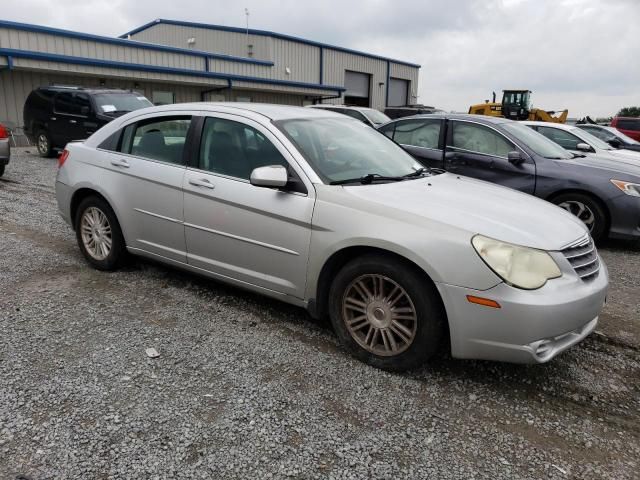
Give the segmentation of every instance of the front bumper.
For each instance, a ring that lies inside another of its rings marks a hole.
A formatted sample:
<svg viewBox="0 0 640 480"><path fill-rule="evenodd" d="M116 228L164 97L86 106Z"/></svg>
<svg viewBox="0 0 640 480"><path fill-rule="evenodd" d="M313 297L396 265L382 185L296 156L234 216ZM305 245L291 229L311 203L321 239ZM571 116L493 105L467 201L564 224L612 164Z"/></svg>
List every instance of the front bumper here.
<svg viewBox="0 0 640 480"><path fill-rule="evenodd" d="M6 165L9 163L10 159L10 147L9 140L7 139L0 139L0 165Z"/></svg>
<svg viewBox="0 0 640 480"><path fill-rule="evenodd" d="M611 223L609 235L611 238L622 239L635 239L640 238L640 198L623 194L609 201L607 206L611 214Z"/></svg>
<svg viewBox="0 0 640 480"><path fill-rule="evenodd" d="M600 258L601 268L596 278L584 282L575 275L565 274L561 277L550 281L542 288L530 291L518 289L502 283L486 291L482 291L445 284L437 285L444 302L449 321L452 355L458 358L469 358L521 363L544 363L583 339L595 329L600 312L605 302L608 288L608 270ZM502 308L492 308L470 303L467 299L467 295L491 299L498 302Z"/></svg>

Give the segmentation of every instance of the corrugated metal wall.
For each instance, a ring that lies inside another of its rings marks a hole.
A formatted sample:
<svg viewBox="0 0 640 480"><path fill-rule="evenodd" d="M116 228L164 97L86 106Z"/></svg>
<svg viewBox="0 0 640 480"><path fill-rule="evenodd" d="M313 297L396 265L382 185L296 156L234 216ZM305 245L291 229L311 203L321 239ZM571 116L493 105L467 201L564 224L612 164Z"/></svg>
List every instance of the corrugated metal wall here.
<svg viewBox="0 0 640 480"><path fill-rule="evenodd" d="M379 109L383 109L385 105L385 88L387 69L387 61L375 59L332 50L325 50L324 55L325 66L324 71L324 82L328 84L344 85L345 70L371 74L371 79L370 92L371 106ZM323 102L326 103L343 103L343 99L334 99Z"/></svg>
<svg viewBox="0 0 640 480"><path fill-rule="evenodd" d="M390 76L396 78L405 79L410 81L409 90L410 90L409 97L409 103L416 104L418 99L418 81L419 69L406 65L391 63L390 66Z"/></svg>

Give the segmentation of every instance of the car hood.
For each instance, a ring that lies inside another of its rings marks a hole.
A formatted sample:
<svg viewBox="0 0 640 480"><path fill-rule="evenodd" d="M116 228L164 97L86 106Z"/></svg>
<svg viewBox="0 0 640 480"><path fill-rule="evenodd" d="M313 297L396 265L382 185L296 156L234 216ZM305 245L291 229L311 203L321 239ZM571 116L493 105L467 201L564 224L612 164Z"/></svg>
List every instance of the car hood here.
<svg viewBox="0 0 640 480"><path fill-rule="evenodd" d="M423 224L428 230L430 222L436 222L466 231L471 235L478 234L514 244L546 250L560 250L584 236L588 230L576 217L549 203L527 194L472 178L446 173L422 179L392 183L341 187L327 186L323 188L342 190L333 200L345 206L371 212L391 219Z"/></svg>
<svg viewBox="0 0 640 480"><path fill-rule="evenodd" d="M580 157L569 160L565 160L581 166L591 167L618 173L640 177L640 153L631 151L624 152L616 150L611 152L595 154L589 154L584 157Z"/></svg>

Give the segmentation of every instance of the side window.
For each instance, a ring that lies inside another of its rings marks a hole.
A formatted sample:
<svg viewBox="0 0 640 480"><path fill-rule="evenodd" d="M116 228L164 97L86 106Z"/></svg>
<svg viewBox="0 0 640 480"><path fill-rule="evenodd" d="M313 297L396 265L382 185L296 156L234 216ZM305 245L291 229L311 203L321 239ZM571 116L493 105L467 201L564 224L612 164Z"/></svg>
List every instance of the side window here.
<svg viewBox="0 0 640 480"><path fill-rule="evenodd" d="M88 95L81 93L76 93L74 96L74 109L78 115L86 116L90 113L91 109L90 99L89 99Z"/></svg>
<svg viewBox="0 0 640 480"><path fill-rule="evenodd" d="M118 130L105 139L97 148L100 149L114 152L118 151L119 143L122 132L122 130Z"/></svg>
<svg viewBox="0 0 640 480"><path fill-rule="evenodd" d="M542 126L538 127L538 131L546 137L553 141L564 148L570 150L577 150L577 143L586 143L576 136L566 131L559 129Z"/></svg>
<svg viewBox="0 0 640 480"><path fill-rule="evenodd" d="M205 121L201 141L198 168L215 173L248 180L253 169L263 166L278 165L288 167L288 163L274 145L259 131L242 123L218 118L208 117Z"/></svg>
<svg viewBox="0 0 640 480"><path fill-rule="evenodd" d="M79 111L74 103L73 94L72 92L61 92L56 95L54 102L54 110L56 113L77 115Z"/></svg>
<svg viewBox="0 0 640 480"><path fill-rule="evenodd" d="M401 122L397 124L394 136L394 140L400 144L433 149L438 149L441 126L441 121L437 120L414 120L412 121Z"/></svg>
<svg viewBox="0 0 640 480"><path fill-rule="evenodd" d="M618 128L624 130L636 131L640 130L640 118L639 120L633 119L620 119L617 121L616 128Z"/></svg>
<svg viewBox="0 0 640 480"><path fill-rule="evenodd" d="M177 117L164 117L152 119L148 119L126 127L124 133L121 150L122 152L150 159L177 164L183 164L183 152L191 119L188 115Z"/></svg>
<svg viewBox="0 0 640 480"><path fill-rule="evenodd" d="M482 125L469 123L457 122L453 122L453 134L450 142L452 147L488 155L504 157L506 158L509 152L516 149L514 145L500 134Z"/></svg>
<svg viewBox="0 0 640 480"><path fill-rule="evenodd" d="M389 138L393 139L394 132L395 126L396 128L396 123L391 123L379 129L379 131Z"/></svg>

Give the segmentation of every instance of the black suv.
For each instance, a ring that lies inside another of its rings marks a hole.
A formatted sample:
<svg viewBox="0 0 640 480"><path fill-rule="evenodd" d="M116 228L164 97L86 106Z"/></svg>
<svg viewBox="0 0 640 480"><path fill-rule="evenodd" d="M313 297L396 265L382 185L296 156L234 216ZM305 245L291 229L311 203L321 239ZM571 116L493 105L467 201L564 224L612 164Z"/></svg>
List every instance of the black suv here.
<svg viewBox="0 0 640 480"><path fill-rule="evenodd" d="M115 118L134 110L152 106L151 102L144 96L135 92L116 89L57 86L39 87L31 92L25 103L23 113L25 133L32 142L36 144L39 154L44 157L51 157L55 150L64 148L69 141L86 139L97 130Z"/></svg>

